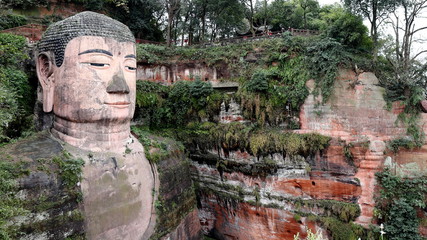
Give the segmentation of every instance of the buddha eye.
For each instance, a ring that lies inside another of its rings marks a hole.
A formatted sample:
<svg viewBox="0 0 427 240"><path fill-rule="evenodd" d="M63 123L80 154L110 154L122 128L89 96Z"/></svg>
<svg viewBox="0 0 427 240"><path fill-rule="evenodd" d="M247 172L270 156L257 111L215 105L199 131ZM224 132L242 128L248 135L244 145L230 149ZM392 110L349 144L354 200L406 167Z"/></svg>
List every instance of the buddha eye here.
<svg viewBox="0 0 427 240"><path fill-rule="evenodd" d="M99 67L105 67L109 66L109 64L99 63L88 63L92 66Z"/></svg>
<svg viewBox="0 0 427 240"><path fill-rule="evenodd" d="M127 70L134 71L136 70L136 67L127 66L125 67Z"/></svg>

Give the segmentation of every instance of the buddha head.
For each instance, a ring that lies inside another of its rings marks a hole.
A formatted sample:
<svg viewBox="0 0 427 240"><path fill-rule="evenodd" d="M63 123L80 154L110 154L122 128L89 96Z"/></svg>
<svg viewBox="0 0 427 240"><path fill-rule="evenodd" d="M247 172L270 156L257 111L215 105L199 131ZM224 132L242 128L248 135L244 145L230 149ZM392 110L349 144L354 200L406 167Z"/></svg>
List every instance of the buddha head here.
<svg viewBox="0 0 427 240"><path fill-rule="evenodd" d="M51 25L46 31L37 46L36 55L36 63L37 73L43 93L43 111L48 112L53 111L55 117L68 122L79 123L123 124L128 123L133 116L135 103L136 73L135 39L127 26L107 16L92 12L82 12Z"/></svg>

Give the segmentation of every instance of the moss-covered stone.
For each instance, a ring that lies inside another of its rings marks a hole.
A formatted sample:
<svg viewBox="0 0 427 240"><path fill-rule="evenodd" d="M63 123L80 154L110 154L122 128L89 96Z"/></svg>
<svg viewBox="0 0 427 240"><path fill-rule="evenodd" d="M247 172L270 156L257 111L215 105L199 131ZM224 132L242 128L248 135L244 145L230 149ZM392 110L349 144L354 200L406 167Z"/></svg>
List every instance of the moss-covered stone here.
<svg viewBox="0 0 427 240"><path fill-rule="evenodd" d="M14 239L24 235L35 238L42 236L48 239L62 239L74 236L84 236L84 218L80 209L81 191L77 183L80 182L82 161L75 159L63 150L62 146L46 132L42 132L31 137L0 148L1 164L0 182L11 184L7 191L1 193L3 199L8 199L10 204L0 204L0 212L15 207L14 214L0 215L0 234L3 239Z"/></svg>
<svg viewBox="0 0 427 240"><path fill-rule="evenodd" d="M158 193L152 192L158 196L155 204L157 217L155 233L149 238L153 240L158 239L175 230L184 219L196 206L196 197L189 170L190 167L188 158L184 152L182 144L171 139L159 136L151 133L143 128L133 128L133 131L144 146L147 157L151 162L156 164L159 175L159 180L160 184Z"/></svg>

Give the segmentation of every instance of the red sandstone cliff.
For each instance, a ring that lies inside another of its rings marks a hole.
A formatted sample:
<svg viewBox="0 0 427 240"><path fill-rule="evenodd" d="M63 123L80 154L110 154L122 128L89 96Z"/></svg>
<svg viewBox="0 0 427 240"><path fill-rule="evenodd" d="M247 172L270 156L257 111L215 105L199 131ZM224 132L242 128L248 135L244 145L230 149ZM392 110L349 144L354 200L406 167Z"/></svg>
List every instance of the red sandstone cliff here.
<svg viewBox="0 0 427 240"><path fill-rule="evenodd" d="M301 109L300 116L301 129L296 131L302 133L317 132L333 138L327 150L307 158L293 159L274 158L278 171L261 175L252 175L236 170L220 173L214 165L208 161L193 162L193 178L199 186L199 215L204 233L219 239L292 239L295 234L305 235L307 226L314 231L320 228L313 219L318 222L332 216L346 222L354 221L365 227L374 222L373 211L375 205L374 196L376 189L375 173L382 169L386 160L402 174L426 173L426 146L415 150L401 151L396 155L388 154L385 141L406 136L406 127L397 121L397 116L402 110L402 106L394 105L391 111L385 109L386 104L382 96L384 89L378 86L378 81L374 74L368 72L359 74L349 70L340 70L339 77L335 84L333 95L325 105L319 104L321 98L309 95ZM250 167L258 161L250 154L237 151L220 156L230 162L244 162ZM352 206L358 206L361 212L350 214ZM420 125L427 121L427 114L423 114ZM310 80L307 84L311 89L314 83ZM349 215L347 219L341 216L343 212ZM340 207L339 214L333 211Z"/></svg>

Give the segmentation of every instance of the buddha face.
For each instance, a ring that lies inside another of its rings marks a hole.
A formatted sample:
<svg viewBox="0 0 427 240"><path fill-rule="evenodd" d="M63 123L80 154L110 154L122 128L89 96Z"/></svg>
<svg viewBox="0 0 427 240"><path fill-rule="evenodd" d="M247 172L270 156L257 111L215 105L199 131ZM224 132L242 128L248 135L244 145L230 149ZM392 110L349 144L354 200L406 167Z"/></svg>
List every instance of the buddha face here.
<svg viewBox="0 0 427 240"><path fill-rule="evenodd" d="M131 42L119 42L115 39L109 38L89 36L82 36L73 39L69 42L65 49L63 64L58 68L51 62L52 73L48 82L52 86L48 87L43 86L44 95L47 93L45 103L48 110L52 104L54 114L69 121L82 123L103 121L108 122L128 122L133 116L135 106L136 74L135 44Z"/></svg>

